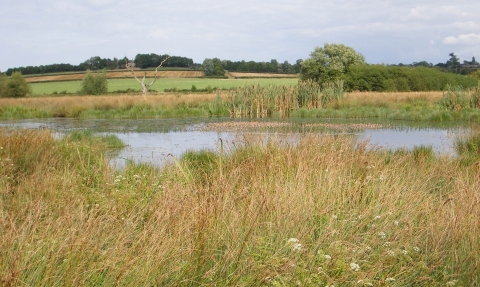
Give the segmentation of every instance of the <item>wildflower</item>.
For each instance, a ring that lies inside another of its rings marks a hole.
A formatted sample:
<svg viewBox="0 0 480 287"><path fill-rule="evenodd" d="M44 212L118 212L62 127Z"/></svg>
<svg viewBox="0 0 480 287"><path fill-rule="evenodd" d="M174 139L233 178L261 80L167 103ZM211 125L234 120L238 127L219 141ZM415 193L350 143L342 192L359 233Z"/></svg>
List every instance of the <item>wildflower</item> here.
<svg viewBox="0 0 480 287"><path fill-rule="evenodd" d="M352 262L351 264L350 262L350 266L351 270L356 272L360 270L360 266L357 264Z"/></svg>
<svg viewBox="0 0 480 287"><path fill-rule="evenodd" d="M339 217L336 215L332 215L332 216L333 219L337 219Z"/></svg>
<svg viewBox="0 0 480 287"><path fill-rule="evenodd" d="M392 250L388 250L387 253L389 256L395 256L395 252Z"/></svg>
<svg viewBox="0 0 480 287"><path fill-rule="evenodd" d="M382 245L385 247L390 247L391 243L392 242L386 242Z"/></svg>
<svg viewBox="0 0 480 287"><path fill-rule="evenodd" d="M291 244L291 247L293 251L301 251L302 249L302 244L300 244L298 239L296 238L290 238L288 241L289 244Z"/></svg>
<svg viewBox="0 0 480 287"><path fill-rule="evenodd" d="M420 252L420 248L416 246L414 246L413 249L415 252Z"/></svg>
<svg viewBox="0 0 480 287"><path fill-rule="evenodd" d="M376 216L375 215L374 220L377 220L381 218L381 216Z"/></svg>
<svg viewBox="0 0 480 287"><path fill-rule="evenodd" d="M328 261L332 260L331 259L331 256L329 255L324 255L324 258Z"/></svg>
<svg viewBox="0 0 480 287"><path fill-rule="evenodd" d="M402 253L405 255L409 254L408 253L408 251L406 250L402 250Z"/></svg>
<svg viewBox="0 0 480 287"><path fill-rule="evenodd" d="M296 243L292 246L292 250L295 251L301 251L302 249L302 244L298 243Z"/></svg>
<svg viewBox="0 0 480 287"><path fill-rule="evenodd" d="M399 225L399 221L394 221L394 224L398 226Z"/></svg>
<svg viewBox="0 0 480 287"><path fill-rule="evenodd" d="M299 243L299 240L296 238L291 238L287 241L290 243Z"/></svg>
<svg viewBox="0 0 480 287"><path fill-rule="evenodd" d="M369 246L368 245L365 249L365 252L371 252L372 250L373 249Z"/></svg>
<svg viewBox="0 0 480 287"><path fill-rule="evenodd" d="M389 277L387 278L386 278L385 282L394 282L397 280L395 278Z"/></svg>
<svg viewBox="0 0 480 287"><path fill-rule="evenodd" d="M382 231L378 233L378 235L381 239L385 239L386 237L386 233Z"/></svg>
<svg viewBox="0 0 480 287"><path fill-rule="evenodd" d="M452 280L450 281L449 281L445 284L448 286L455 286L458 280Z"/></svg>

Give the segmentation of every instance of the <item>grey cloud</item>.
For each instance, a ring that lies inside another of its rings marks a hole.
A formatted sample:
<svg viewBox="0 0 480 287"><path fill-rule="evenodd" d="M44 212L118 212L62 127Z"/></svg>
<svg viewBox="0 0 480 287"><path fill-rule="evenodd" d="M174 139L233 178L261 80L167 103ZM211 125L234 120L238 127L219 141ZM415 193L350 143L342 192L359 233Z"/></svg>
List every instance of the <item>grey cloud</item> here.
<svg viewBox="0 0 480 287"><path fill-rule="evenodd" d="M208 57L218 57L223 59L268 61L273 58L292 62L300 58L306 58L315 46L321 46L325 43L344 43L358 50L366 56L367 61L375 63L408 63L425 60L434 63L445 61L454 46L460 58L471 58L473 52L480 50L478 40L480 5L464 0L453 2L444 0L434 1L379 1L325 1L303 0L295 1L275 0L201 0L197 1L177 0L154 1L150 0L125 1L101 0L42 1L27 0L5 3L0 11L0 24L7 35L1 39L0 69L4 70L11 67L66 62L77 64L92 56L111 57L133 56L137 53L169 53L193 58L197 63Z"/></svg>

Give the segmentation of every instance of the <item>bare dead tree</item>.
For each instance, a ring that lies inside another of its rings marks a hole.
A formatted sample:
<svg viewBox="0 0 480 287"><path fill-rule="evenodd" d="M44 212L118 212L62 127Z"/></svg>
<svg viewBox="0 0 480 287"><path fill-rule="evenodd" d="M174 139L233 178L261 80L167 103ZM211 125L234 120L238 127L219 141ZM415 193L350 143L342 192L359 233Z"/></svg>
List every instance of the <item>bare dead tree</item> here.
<svg viewBox="0 0 480 287"><path fill-rule="evenodd" d="M158 68L160 68L166 60L167 61L170 57L171 56L166 56L166 58L162 60L158 66L156 67L153 81L152 81L149 83L145 83L146 77L147 72L144 72L144 75L142 81L141 81L137 78L133 69L131 69L130 64L127 59L125 59L126 63L126 68L131 72L134 77L140 84L142 88L142 93L145 99L148 92L148 89L154 84L157 79L157 76Z"/></svg>

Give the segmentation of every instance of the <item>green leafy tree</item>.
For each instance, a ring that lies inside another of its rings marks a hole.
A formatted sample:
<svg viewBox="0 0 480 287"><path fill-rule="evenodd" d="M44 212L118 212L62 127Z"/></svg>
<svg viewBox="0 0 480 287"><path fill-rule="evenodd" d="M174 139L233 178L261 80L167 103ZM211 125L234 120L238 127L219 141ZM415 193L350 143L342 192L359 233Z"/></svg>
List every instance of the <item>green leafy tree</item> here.
<svg viewBox="0 0 480 287"><path fill-rule="evenodd" d="M449 54L450 58L447 62L447 66L451 69L457 69L461 66L459 58L458 58L453 52Z"/></svg>
<svg viewBox="0 0 480 287"><path fill-rule="evenodd" d="M87 71L86 75L82 81L80 93L86 95L97 95L106 94L108 91L108 83L106 73L105 71L99 72L98 72L94 74L90 71Z"/></svg>
<svg viewBox="0 0 480 287"><path fill-rule="evenodd" d="M300 78L304 80L312 79L320 83L328 82L332 82L338 79L349 70L352 65L361 65L366 63L363 56L352 48L341 44L326 44L322 47L316 47L314 51L310 55L310 57L301 63Z"/></svg>
<svg viewBox="0 0 480 287"><path fill-rule="evenodd" d="M31 93L30 87L23 77L21 72L13 72L11 77L8 79L1 73L0 80L0 97L9 97L14 98L25 97L29 93Z"/></svg>
<svg viewBox="0 0 480 287"><path fill-rule="evenodd" d="M212 59L205 59L202 65L204 69L205 76L223 76L225 75L225 71L223 67L222 68L222 63L220 59L216 58Z"/></svg>

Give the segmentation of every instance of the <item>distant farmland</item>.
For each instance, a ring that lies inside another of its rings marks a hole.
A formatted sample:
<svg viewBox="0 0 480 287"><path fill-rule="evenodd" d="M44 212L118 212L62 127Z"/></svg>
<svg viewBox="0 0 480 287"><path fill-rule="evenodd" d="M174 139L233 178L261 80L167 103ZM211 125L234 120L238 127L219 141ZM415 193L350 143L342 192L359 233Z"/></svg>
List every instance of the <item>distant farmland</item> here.
<svg viewBox="0 0 480 287"><path fill-rule="evenodd" d="M45 75L29 77L26 77L26 81L30 83L47 82L72 81L81 80L85 77L85 73L73 73L69 74L65 74ZM185 71L181 70L176 70L172 71L157 71L157 78L196 78L204 76L203 71L195 70L189 70ZM113 79L132 78L132 73L127 71L107 71L107 79ZM137 77L143 77L144 73L146 72L148 77L154 77L155 71L146 71L139 70L134 72Z"/></svg>
<svg viewBox="0 0 480 287"><path fill-rule="evenodd" d="M212 88L227 89L255 84L266 85L294 85L298 82L298 78L255 78L229 79L193 78L163 78L159 78L149 90L162 92L166 89L189 90L194 86L198 89L204 89L208 87ZM29 82L34 95L49 95L59 93L77 93L80 89L81 81L77 80L61 81ZM113 92L121 90L133 89L139 91L141 86L132 76L123 78L112 78L108 79L108 88L109 92ZM78 75L82 77L83 75Z"/></svg>

